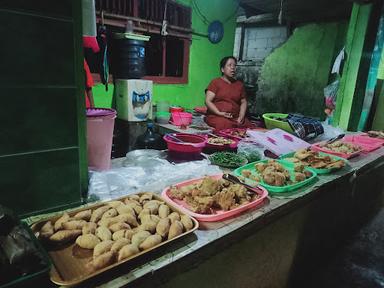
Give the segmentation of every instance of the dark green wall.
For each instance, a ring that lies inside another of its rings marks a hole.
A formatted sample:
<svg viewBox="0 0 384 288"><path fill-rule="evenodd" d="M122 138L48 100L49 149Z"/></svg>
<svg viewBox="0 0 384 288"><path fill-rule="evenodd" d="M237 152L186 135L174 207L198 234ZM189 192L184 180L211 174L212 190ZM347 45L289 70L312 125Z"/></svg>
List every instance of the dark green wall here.
<svg viewBox="0 0 384 288"><path fill-rule="evenodd" d="M340 23L309 24L295 29L293 34L283 45L276 49L266 58L259 77L258 84L259 89L256 98L256 113L275 112L295 112L310 116L324 118L324 102L323 89L328 83L331 68L335 54L338 50L344 41L346 28L347 27L345 21Z"/></svg>
<svg viewBox="0 0 384 288"><path fill-rule="evenodd" d="M33 1L9 0L0 2L0 34L2 38L0 48L0 74L1 96L0 131L0 203L13 209L19 214L27 214L77 203L80 201L82 191L86 191L87 176L85 152L85 126L83 80L81 38L81 1L70 0L56 1L43 0Z"/></svg>

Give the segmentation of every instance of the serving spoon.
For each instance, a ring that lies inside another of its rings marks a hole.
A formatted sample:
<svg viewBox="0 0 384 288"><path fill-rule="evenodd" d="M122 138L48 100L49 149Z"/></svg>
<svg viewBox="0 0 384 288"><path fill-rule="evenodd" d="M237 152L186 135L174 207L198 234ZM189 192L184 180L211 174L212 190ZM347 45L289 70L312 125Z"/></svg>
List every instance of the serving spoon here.
<svg viewBox="0 0 384 288"><path fill-rule="evenodd" d="M247 193L250 194L256 194L258 193L254 191L256 190L259 190L260 192L260 189L256 187L253 187L247 184L242 182L239 178L231 174L224 174L223 173L222 178L235 184L239 184L245 186L243 187L247 188Z"/></svg>

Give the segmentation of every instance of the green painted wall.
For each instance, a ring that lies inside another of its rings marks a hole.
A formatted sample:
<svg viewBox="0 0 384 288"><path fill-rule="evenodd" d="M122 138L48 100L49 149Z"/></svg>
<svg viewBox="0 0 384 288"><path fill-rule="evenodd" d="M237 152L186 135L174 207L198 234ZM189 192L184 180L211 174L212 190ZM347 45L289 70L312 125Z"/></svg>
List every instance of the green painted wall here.
<svg viewBox="0 0 384 288"><path fill-rule="evenodd" d="M192 35L192 43L190 49L189 80L187 84L155 84L153 93L154 97L154 102L162 100L168 101L174 105L179 105L188 108L204 105L204 90L212 79L220 76L219 63L221 58L228 55L232 55L233 50L235 27L235 13L237 6L237 2L232 0L195 0L200 10L209 21L219 20L224 22L224 38L219 44L213 44L209 42L208 38L196 35ZM112 84L110 87L110 91L106 92L103 86L99 84L94 87L93 91L96 107L110 107L112 94ZM191 0L179 0L178 2L192 7L192 27L194 32L206 35L208 27L193 8Z"/></svg>
<svg viewBox="0 0 384 288"><path fill-rule="evenodd" d="M261 114L267 112L297 112L309 116L324 118L324 102L323 89L328 83L332 62L335 56L344 40L347 24L344 22L336 22L334 23L310 24L297 28L292 35L283 45L276 49L266 58L260 73L258 83L259 89L256 96L256 113Z"/></svg>

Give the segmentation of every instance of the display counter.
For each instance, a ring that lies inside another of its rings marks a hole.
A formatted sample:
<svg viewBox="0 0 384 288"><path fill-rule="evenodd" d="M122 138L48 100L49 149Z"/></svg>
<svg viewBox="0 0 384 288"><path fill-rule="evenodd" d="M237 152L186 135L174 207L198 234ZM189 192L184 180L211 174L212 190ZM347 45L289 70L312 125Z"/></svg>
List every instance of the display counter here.
<svg viewBox="0 0 384 288"><path fill-rule="evenodd" d="M258 209L249 211L239 216L226 221L214 223L201 223L200 229L190 236L138 260L119 267L85 283L85 287L252 287L297 287L306 283L308 275L316 265L325 260L356 229L383 204L384 176L384 147L368 154L363 154L350 160L348 166L337 172L327 175L321 175L316 182L293 193L270 198L264 206Z"/></svg>

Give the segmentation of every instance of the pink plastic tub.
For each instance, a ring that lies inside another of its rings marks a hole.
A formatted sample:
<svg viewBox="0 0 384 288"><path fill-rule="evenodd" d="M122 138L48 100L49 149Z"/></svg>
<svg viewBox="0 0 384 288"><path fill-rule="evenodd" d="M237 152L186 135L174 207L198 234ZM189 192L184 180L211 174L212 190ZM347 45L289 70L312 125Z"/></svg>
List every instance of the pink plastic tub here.
<svg viewBox="0 0 384 288"><path fill-rule="evenodd" d="M199 221L206 222L215 222L220 221L236 216L245 211L262 205L265 199L269 195L266 189L260 186L257 186L254 191L259 195L259 198L251 202L228 211L218 210L214 210L212 214L201 214L192 212L189 208L188 204L182 200L172 199L170 197L170 187L165 188L162 193L162 197L169 203L176 206L185 213L192 216ZM202 180L202 178L198 178L196 179L188 180L175 185L179 188L185 186L190 185ZM210 176L215 179L222 179L222 174Z"/></svg>
<svg viewBox="0 0 384 288"><path fill-rule="evenodd" d="M111 152L113 135L114 123L116 116L116 111L112 109L96 108L90 108L86 110L87 120L87 143L88 161L88 165L89 169L98 171L110 169Z"/></svg>
<svg viewBox="0 0 384 288"><path fill-rule="evenodd" d="M192 115L191 113L183 112L173 112L171 113L172 117L172 124L176 126L186 126L191 124L192 122Z"/></svg>
<svg viewBox="0 0 384 288"><path fill-rule="evenodd" d="M166 141L168 149L171 152L176 152L189 153L200 154L205 146L207 141L206 137L194 134L180 133L173 133L175 134L166 135L162 138ZM179 142L175 139L171 137L171 136L175 137L180 140L183 142Z"/></svg>

